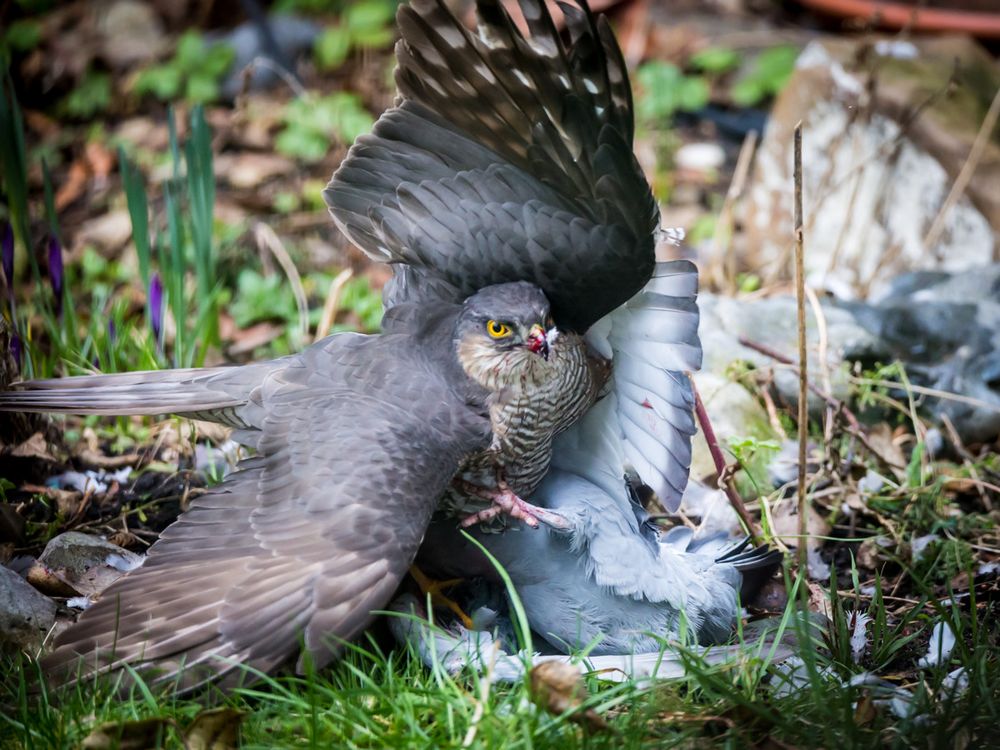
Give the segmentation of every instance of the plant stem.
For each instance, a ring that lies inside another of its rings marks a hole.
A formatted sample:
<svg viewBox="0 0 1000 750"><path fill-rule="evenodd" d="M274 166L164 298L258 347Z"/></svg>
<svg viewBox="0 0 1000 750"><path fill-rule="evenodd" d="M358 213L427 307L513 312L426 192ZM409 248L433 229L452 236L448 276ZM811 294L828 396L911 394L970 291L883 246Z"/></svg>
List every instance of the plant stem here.
<svg viewBox="0 0 1000 750"><path fill-rule="evenodd" d="M808 416L808 387L805 301L803 216L802 199L802 121L796 124L794 131L794 206L795 280L796 292L799 366L798 419L798 546L798 566L800 575L805 575L808 561L808 502L806 481L807 465ZM808 589L804 587L803 592L808 596Z"/></svg>
<svg viewBox="0 0 1000 750"><path fill-rule="evenodd" d="M694 397L695 403L695 413L718 474L718 485L725 493L731 505L743 523L754 545L760 544L760 532L759 528L748 511L734 484L719 443L702 400L692 377L688 375Z"/></svg>

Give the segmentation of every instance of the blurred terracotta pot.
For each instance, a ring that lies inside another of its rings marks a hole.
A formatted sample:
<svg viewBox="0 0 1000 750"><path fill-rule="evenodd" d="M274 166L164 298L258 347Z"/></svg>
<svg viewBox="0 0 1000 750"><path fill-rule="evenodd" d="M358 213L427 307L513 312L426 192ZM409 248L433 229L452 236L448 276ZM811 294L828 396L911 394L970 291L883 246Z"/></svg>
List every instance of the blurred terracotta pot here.
<svg viewBox="0 0 1000 750"><path fill-rule="evenodd" d="M957 0L952 4L959 7L939 7L915 0L897 0L893 2L881 2L877 0L799 0L802 4L815 10L833 15L866 19L878 16L878 25L884 28L900 28L907 26L916 31L932 31L966 33L977 37L1000 38L1000 10L988 10L991 6L996 8L996 3L988 0Z"/></svg>

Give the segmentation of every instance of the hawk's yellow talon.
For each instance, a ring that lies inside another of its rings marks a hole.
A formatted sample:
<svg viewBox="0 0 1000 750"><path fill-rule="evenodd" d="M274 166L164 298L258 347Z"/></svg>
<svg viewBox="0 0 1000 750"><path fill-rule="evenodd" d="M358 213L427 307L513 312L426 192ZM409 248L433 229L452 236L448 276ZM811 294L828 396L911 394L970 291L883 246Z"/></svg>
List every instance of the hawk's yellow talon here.
<svg viewBox="0 0 1000 750"><path fill-rule="evenodd" d="M424 595L429 595L433 604L446 607L458 616L466 629L473 630L473 621L456 602L441 592L460 583L464 580L459 578L442 581L433 580L425 574L415 565L411 565L409 572Z"/></svg>

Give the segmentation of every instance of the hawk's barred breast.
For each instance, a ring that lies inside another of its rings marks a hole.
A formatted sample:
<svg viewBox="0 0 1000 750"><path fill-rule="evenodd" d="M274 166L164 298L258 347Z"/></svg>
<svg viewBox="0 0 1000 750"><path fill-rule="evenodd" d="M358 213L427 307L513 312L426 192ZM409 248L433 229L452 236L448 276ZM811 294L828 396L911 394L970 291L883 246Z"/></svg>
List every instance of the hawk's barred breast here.
<svg viewBox="0 0 1000 750"><path fill-rule="evenodd" d="M581 337L571 333L560 333L548 359L534 355L519 362L518 376L512 385L497 391L490 404L490 421L494 432L490 449L467 458L457 477L478 486L494 487L499 472L517 495L527 497L536 489L549 467L554 437L579 419L594 402L605 380L604 368L594 361ZM469 497L453 486L440 506L446 511L461 516L480 510L489 504L480 498Z"/></svg>

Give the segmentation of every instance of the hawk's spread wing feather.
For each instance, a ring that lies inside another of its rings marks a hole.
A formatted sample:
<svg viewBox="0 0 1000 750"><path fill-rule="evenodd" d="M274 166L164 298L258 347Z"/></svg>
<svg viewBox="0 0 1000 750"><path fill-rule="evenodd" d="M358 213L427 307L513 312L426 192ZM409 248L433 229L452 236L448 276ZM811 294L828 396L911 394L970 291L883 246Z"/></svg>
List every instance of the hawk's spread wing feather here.
<svg viewBox="0 0 1000 750"><path fill-rule="evenodd" d="M46 664L48 670L73 669L82 654L86 669L153 666L155 680L178 678L183 689L220 677L232 684L243 674L239 663L267 672L297 653L300 633L315 664L327 663L342 640L355 636L386 603L413 559L437 500L465 455L487 445L488 429L484 419L470 411L409 337L341 335L282 361L253 393L257 402L243 411L255 432L258 453L221 485L193 501L190 509L153 545L144 565L110 588L62 637Z"/></svg>
<svg viewBox="0 0 1000 750"><path fill-rule="evenodd" d="M633 132L632 103L626 68L606 20L594 18L586 7L563 6L570 42L561 39L543 0L520 1L529 34L522 34L496 0L478 2L479 32L470 32L437 0L415 0L400 8L397 80L402 100L379 119L370 135L359 137L324 194L335 219L348 236L373 258L410 266L399 271L385 293L388 306L429 294L455 302L484 286L514 280L530 280L546 292L559 325L580 331L630 298L643 286L652 272L658 210L647 183L631 151ZM416 283L420 276L434 278L436 283Z"/></svg>

